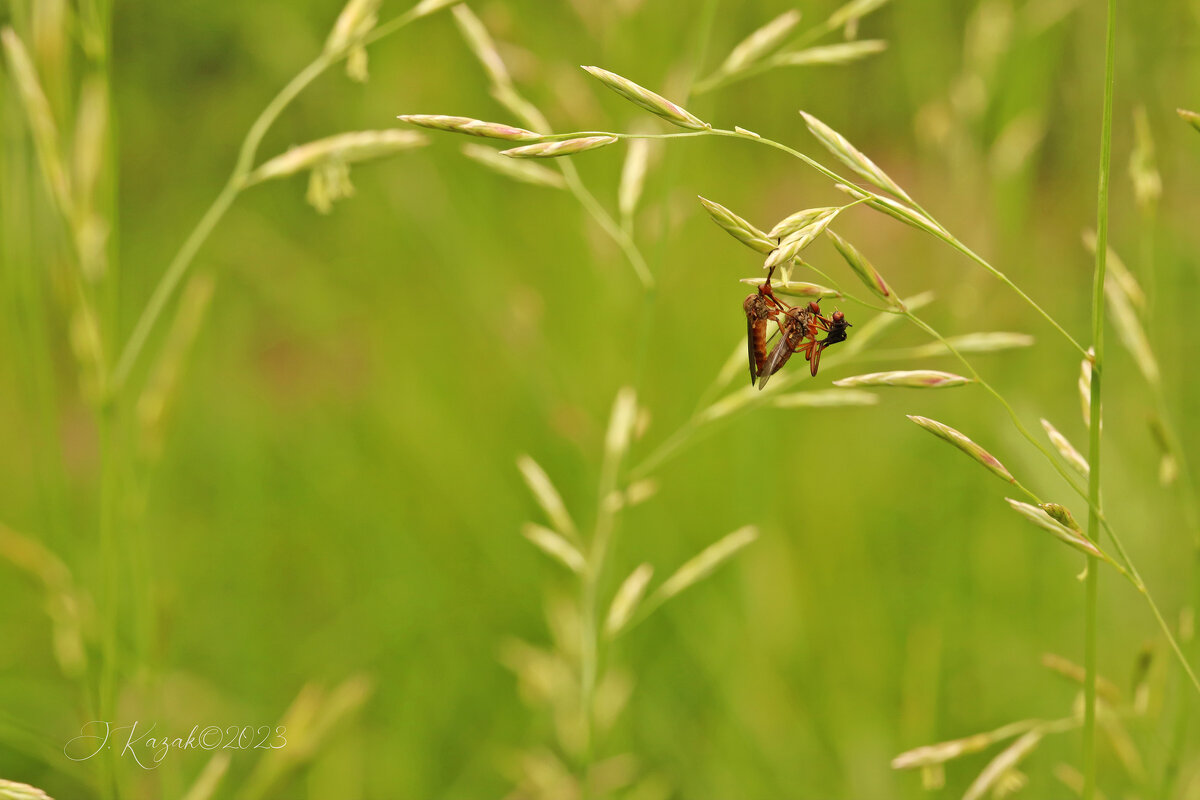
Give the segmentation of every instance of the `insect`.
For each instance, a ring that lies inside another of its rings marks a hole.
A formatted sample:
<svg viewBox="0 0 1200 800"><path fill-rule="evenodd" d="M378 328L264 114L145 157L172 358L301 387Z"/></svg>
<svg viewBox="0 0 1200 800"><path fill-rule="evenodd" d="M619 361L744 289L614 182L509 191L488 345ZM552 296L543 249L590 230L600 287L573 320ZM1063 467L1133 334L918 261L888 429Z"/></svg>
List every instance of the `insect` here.
<svg viewBox="0 0 1200 800"><path fill-rule="evenodd" d="M751 383L753 384L761 373L767 357L767 328L770 320L774 318L779 325L779 314L787 309L771 292L769 279L759 287L757 292L746 297L743 306L747 319L747 350Z"/></svg>
<svg viewBox="0 0 1200 800"><path fill-rule="evenodd" d="M851 326L841 311L836 311L829 319L821 314L818 302L812 301L805 308L793 307L787 308L781 319L776 318L780 328L781 337L764 361L757 369L757 382L760 389L765 388L769 378L783 367L794 353L803 351L810 366L810 374L816 377L822 352L826 347L845 341L847 337L846 329ZM765 334L766 321L762 321L762 328ZM822 331L826 334L823 339L818 338Z"/></svg>
<svg viewBox="0 0 1200 800"><path fill-rule="evenodd" d="M839 310L834 312L831 318L827 320L823 317L816 315L820 327L826 331L826 337L818 342L815 338L810 344L805 356L810 362L811 375L815 377L817 373L821 354L825 348L831 345L845 341L847 337L846 329L853 326L845 318L844 313Z"/></svg>

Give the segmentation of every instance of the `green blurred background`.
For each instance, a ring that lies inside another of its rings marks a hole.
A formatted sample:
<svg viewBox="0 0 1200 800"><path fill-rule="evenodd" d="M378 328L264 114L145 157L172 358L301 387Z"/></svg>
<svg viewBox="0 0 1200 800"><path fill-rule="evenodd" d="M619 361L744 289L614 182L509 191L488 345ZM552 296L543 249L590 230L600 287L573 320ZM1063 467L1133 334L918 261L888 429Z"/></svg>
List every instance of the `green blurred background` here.
<svg viewBox="0 0 1200 800"><path fill-rule="evenodd" d="M147 637L124 627L119 719L168 728L275 724L306 683L330 687L359 674L372 680L372 696L269 792L270 797L484 798L511 791L522 752L557 746L547 712L526 704L499 654L513 637L549 647L546 607L575 590L569 576L519 536L523 521L543 521L514 464L522 452L542 463L585 531L592 522L607 413L619 386L634 385L653 422L630 456L636 463L684 423L745 330L740 303L762 260L709 222L693 196L713 198L764 228L797 209L843 202L825 179L781 153L733 140L683 139L657 150L634 231L659 285L646 296L620 252L567 193L514 183L462 157L459 136L431 134L429 146L353 170L356 194L322 217L305 204L303 177L265 184L240 197L193 265L215 277L216 293L171 407L160 459L132 479L139 531L152 581L125 594L125 614L148 621ZM631 753L677 797L917 798L920 776L889 769L898 752L1025 718L1068 715L1079 687L1040 666L1045 651L1082 660L1081 559L1007 510L1003 484L904 420L906 413L940 419L977 439L1041 496L1086 509L979 388L942 391L885 390L876 408L754 410L700 438L658 470L659 495L622 515L605 591L643 560L663 575L724 533L753 522L761 539L709 580L675 599L605 654L636 681L630 702L597 754ZM897 0L862 21L860 36L888 40L887 52L847 66L780 69L689 101L689 110L724 127L743 126L824 158L796 111L814 112L868 153L965 242L994 261L1080 340L1088 340L1092 264L1080 234L1094 226L1105 18L1101 2ZM339 0L263 0L249 4L128 0L113 7L112 92L118 173L114 250L122 341L174 251L222 185L247 127L271 96L322 48ZM6 75L4 331L0 344L0 521L56 553L93 596L103 583L98 541L101 446L68 341L67 257ZM1200 106L1200 2L1120 3L1111 242L1149 291L1147 321L1183 446L1195 454L1200 381L1195 380L1200 138L1173 110ZM594 63L668 94L696 69L706 75L740 39L791 4L717 2L711 36L700 43L701 3L479 0L470 4L496 38L517 84L559 130L628 129L657 123L577 69ZM1044 415L1083 448L1076 353L993 278L933 239L862 208L838 224L902 294L937 293L925 316L946 335L1004 329L1036 335L1035 348L978 356L977 365L1034 429ZM444 113L510 121L446 11L373 45L367 85L332 70L298 98L263 142L263 157L333 132L390 127L398 113ZM60 749L91 716L77 682L61 675L41 588L14 564L0 564L0 776L35 784L59 799L99 797L100 765L67 762ZM1105 507L1172 622L1191 595L1192 551L1177 489L1160 487L1145 383L1110 330L1104 457ZM1114 796L1156 797L1179 713L1192 709L1152 618L1130 586L1102 575L1100 671L1127 692L1138 650L1149 641L1156 655L1153 714L1129 723L1150 777L1139 785L1102 737L1101 784ZM210 756L185 750L148 773L121 761L122 797L180 798ZM1137 105L1145 106L1164 188L1157 217L1138 210L1127 171ZM1079 762L1078 734L1050 738L1027 760L1028 797L1066 797L1054 765ZM614 210L623 146L575 157L587 185ZM1191 724L1173 797L1200 797L1200 725ZM804 388L874 368L955 368L948 360L836 362ZM240 797L258 754L238 750L215 797ZM950 763L942 796L960 795L990 756ZM919 331L897 324L876 348L925 344ZM811 258L854 287L833 250L821 242ZM838 2L805 0L803 28L823 20ZM0 8L27 35L30 8ZM839 305L859 325L875 313L845 301Z"/></svg>

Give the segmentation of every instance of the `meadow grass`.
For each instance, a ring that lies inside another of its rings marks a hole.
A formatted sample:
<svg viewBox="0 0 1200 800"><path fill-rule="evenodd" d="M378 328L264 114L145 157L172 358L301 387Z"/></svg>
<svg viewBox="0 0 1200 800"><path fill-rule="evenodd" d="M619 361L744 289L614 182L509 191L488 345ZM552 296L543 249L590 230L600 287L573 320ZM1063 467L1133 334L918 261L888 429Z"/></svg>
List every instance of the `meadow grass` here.
<svg viewBox="0 0 1200 800"><path fill-rule="evenodd" d="M699 551L672 561L639 554L631 568L621 548L655 533L638 516L660 495L664 467L712 436L774 408L813 412L881 404L880 391L954 389L959 403L980 390L1029 450L1017 456L1003 425L968 433L920 413L907 417L1010 486L1009 509L1085 558L1082 664L1050 653L1045 668L1081 691L1082 701L1061 716L1032 715L979 733L909 750L891 760L895 770L920 770L926 788L941 788L952 761L1000 748L965 787L965 798L1003 795L1026 787L1022 764L1063 735L1082 737L1080 766L1055 765L1058 781L1088 799L1105 777L1096 742L1111 749L1129 787L1170 798L1190 765L1187 727L1194 698L1181 692L1170 709L1162 698L1167 661L1138 652L1129 689L1100 675L1097 653L1105 626L1097 600L1099 574L1111 568L1145 601L1171 651L1170 668L1185 692L1200 691L1188 654L1188 626L1169 623L1110 520L1101 495L1101 398L1113 390L1103 340L1106 311L1149 388L1164 482L1176 482L1193 542L1200 542L1196 496L1148 325L1154 240L1143 234L1141 267L1147 290L1113 257L1108 234L1116 2L1109 3L1091 323L1088 346L1035 298L1049 293L1021 287L905 190L912 176L893 176L836 129L804 110L797 119L839 166L835 170L805 151L739 126L717 127L702 96L780 71L854 64L885 52L883 40L857 40L858 26L887 0L852 0L802 32L803 15L785 11L738 43L712 71L703 70L718 3L706 2L696 20L686 75L661 94L605 67L583 67L593 80L673 128L552 132L539 90L517 88L528 76L467 4L426 0L381 24L378 2L350 0L315 58L262 110L240 143L231 175L154 284L127 337L116 298L123 273L115 242L122 231L115 209L117 124L112 119L111 8L87 5L74 22L38 6L40 37L23 18L3 31L6 164L37 162L38 191L22 183L21 169L4 171L4 259L9 263L32 262L39 247L54 252L64 319L45 320L44 286L15 270L10 287L28 318L14 325L30 353L20 369L38 413L39 490L51 512L46 532L17 531L0 523L0 557L32 580L48 611L55 663L88 714L108 719L155 677L159 594L143 523L150 479L170 450L166 424L214 300L214 276L196 258L243 192L268 181L308 174L308 203L324 214L353 193L349 165L395 155L429 141L416 131L366 129L314 139L263 160L259 150L284 111L318 78L344 61L351 80L367 79L366 46L444 8L487 78L487 91L517 124L438 114L401 114L404 124L478 137L461 151L469 160L516 182L568 192L632 272L641 301L636 340L598 445L587 460L597 486L582 503L573 477L542 468L543 453L517 457L517 469L542 517L519 528L525 539L561 570L571 595L547 594L548 645L512 638L500 650L524 698L548 720L541 739L511 757L514 797L670 797L680 782L634 746L618 745L621 719L650 698L636 684L630 633L764 539L752 507L733 531L709 530ZM745 349L741 341L678 425L659 436L644 358L654 344L655 302L670 253L674 191L705 191L654 148L734 142L772 149L813 170L843 195L843 204L801 208L762 228L722 203L701 197L688 214L704 212L766 267L779 269L772 285L780 296L846 301L857 309L850 337L821 361L826 372L886 360L888 368L846 374L829 389L810 389L801 363L761 390L744 383ZM853 220L871 216L919 231L980 268L1025 305L1028 319L1053 332L1070 356L1053 351L1057 372L1073 374L1077 358L1088 446L1078 449L1040 407L1036 414L978 371L976 355L1029 349L1035 342L1026 332L984 331L945 335L928 321L931 293L907 294L895 258L844 233ZM326 787L315 765L343 726L370 706L378 682L358 675L306 684L283 716L292 743L239 770L218 753L174 792L185 799L278 797L301 779ZM62 449L54 397L60 377L47 357L56 334L68 340L79 394L90 404L101 451L96 502L90 506L100 553L98 576L80 579L69 560L44 543L66 532L68 484L46 453ZM93 771L62 774L102 798L156 795L111 757ZM1146 231L1158 215L1152 140L1143 114L1132 168ZM626 148L615 191L601 190L573 159L601 158ZM827 243L862 289L846 289L838 271L818 267L814 244ZM1136 735L1169 710L1176 711L1169 743ZM1085 528L1051 496L1072 490L1087 510ZM76 29L86 74L74 86L68 35ZM0 780L0 797L37 798L45 793L24 784ZM883 346L903 323L928 340L912 346ZM1029 130L1006 137L1009 165L1028 150ZM955 371L912 366L925 358L953 358ZM1163 762L1152 775L1141 753L1145 739ZM21 741L21 729L0 719L5 744ZM26 749L51 764L55 749L37 741ZM1046 468L1063 483L1043 490ZM1052 297L1058 309L1075 306L1071 297Z"/></svg>

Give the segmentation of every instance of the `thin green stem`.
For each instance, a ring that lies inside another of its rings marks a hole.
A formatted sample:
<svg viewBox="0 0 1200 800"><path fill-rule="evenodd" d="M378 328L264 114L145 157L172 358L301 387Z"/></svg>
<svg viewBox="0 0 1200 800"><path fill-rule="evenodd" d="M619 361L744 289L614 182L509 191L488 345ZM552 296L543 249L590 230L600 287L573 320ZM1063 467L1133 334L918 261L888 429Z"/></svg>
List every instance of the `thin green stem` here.
<svg viewBox="0 0 1200 800"><path fill-rule="evenodd" d="M279 116L298 95L331 66L345 58L349 49L333 52L323 52L288 82L263 110L250 127L240 147L232 173L217 197L180 248L160 279L121 353L109 384L111 395L119 392L136 364L164 309L177 290L197 253L246 184L263 139ZM420 16L410 10L376 27L357 44L366 46L399 30Z"/></svg>
<svg viewBox="0 0 1200 800"><path fill-rule="evenodd" d="M1097 199L1097 241L1092 303L1092 333L1093 347L1088 460L1089 468L1088 498L1089 504L1088 536L1094 542L1099 542L1100 526L1097 510L1100 504L1101 450L1101 405L1104 357L1104 288L1108 242L1108 214L1113 106L1116 0L1109 0L1107 10L1104 100L1101 130L1101 147ZM1085 600L1085 669L1084 772L1083 800L1094 800L1096 789L1095 717L1096 689L1098 573L1095 558L1089 558ZM1150 603L1155 614L1164 625L1155 603Z"/></svg>
<svg viewBox="0 0 1200 800"><path fill-rule="evenodd" d="M618 224L584 184L575 167L571 162L565 161L560 165L569 189L588 213L601 227L610 238L619 246L632 266L644 288L648 290L654 286L654 279L644 258L636 244L628 232Z"/></svg>

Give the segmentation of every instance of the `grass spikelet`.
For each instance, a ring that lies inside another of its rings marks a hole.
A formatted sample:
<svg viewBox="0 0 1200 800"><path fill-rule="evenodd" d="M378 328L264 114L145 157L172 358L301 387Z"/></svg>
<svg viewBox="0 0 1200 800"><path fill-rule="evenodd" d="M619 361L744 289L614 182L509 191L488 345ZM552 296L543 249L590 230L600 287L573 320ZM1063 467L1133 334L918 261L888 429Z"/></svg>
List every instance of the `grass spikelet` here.
<svg viewBox="0 0 1200 800"><path fill-rule="evenodd" d="M1200 113L1180 108L1178 108L1177 111L1178 116L1198 131L1200 131Z"/></svg>
<svg viewBox="0 0 1200 800"><path fill-rule="evenodd" d="M745 526L727 535L702 551L683 565L660 586L656 590L653 596L656 605L673 597L710 575L738 552L757 539L759 530L754 526Z"/></svg>
<svg viewBox="0 0 1200 800"><path fill-rule="evenodd" d="M421 0L410 12L413 16L418 18L423 16L427 16L449 6L453 6L459 4L462 0Z"/></svg>
<svg viewBox="0 0 1200 800"><path fill-rule="evenodd" d="M618 192L618 208L621 216L628 228L631 224L643 191L652 145L650 139L634 139L629 142L625 161L623 165Z"/></svg>
<svg viewBox="0 0 1200 800"><path fill-rule="evenodd" d="M540 139L544 135L513 126L465 117L445 115L401 115L396 118L406 123L426 128L459 133L486 138L514 141L527 141Z"/></svg>
<svg viewBox="0 0 1200 800"><path fill-rule="evenodd" d="M550 522L558 532L573 540L578 541L578 532L562 498L546 473L538 463L528 455L522 455L517 460L517 465L528 487Z"/></svg>
<svg viewBox="0 0 1200 800"><path fill-rule="evenodd" d="M903 753L894 758L891 763L892 769L906 769L923 768L941 764L960 757L980 752L997 743L1032 730L1041 723L1037 720L1026 720L1008 724L995 730L962 738L920 747Z"/></svg>
<svg viewBox="0 0 1200 800"><path fill-rule="evenodd" d="M97 78L85 79L81 89L74 131L71 164L72 188L75 194L74 207L76 216L73 222L82 271L87 280L97 282L106 270L106 245L109 231L107 222L94 211L97 205L97 189L109 141L109 100L105 82Z"/></svg>
<svg viewBox="0 0 1200 800"><path fill-rule="evenodd" d="M466 3L453 6L452 12L455 22L468 46L481 63L491 83L497 86L512 87L512 80L495 44L486 28Z"/></svg>
<svg viewBox="0 0 1200 800"><path fill-rule="evenodd" d="M805 408L821 408L877 405L879 401L879 397L873 393L854 390L841 391L835 390L819 390L793 393L779 396L773 399L771 403L773 407L782 409Z"/></svg>
<svg viewBox="0 0 1200 800"><path fill-rule="evenodd" d="M1144 213L1149 213L1155 208L1162 194L1162 181L1156 162L1154 141L1147 112L1144 105L1138 105L1133 112L1134 124L1135 144L1131 152L1129 166L1129 173L1134 189L1135 199Z"/></svg>
<svg viewBox="0 0 1200 800"><path fill-rule="evenodd" d="M308 203L321 214L331 213L334 202L353 196L354 188L350 178L349 166L339 159L331 158L318 163L311 171L305 198Z"/></svg>
<svg viewBox="0 0 1200 800"><path fill-rule="evenodd" d="M38 540L15 531L0 523L0 557L28 575L39 583L44 595L45 610L53 628L53 642L55 656L64 675L73 678L84 675L87 668L87 651L84 638L85 613L89 605L76 587L71 571L61 559Z"/></svg>
<svg viewBox="0 0 1200 800"><path fill-rule="evenodd" d="M795 9L790 9L753 32L733 49L717 71L716 76L732 74L754 64L780 47L801 20L801 12Z"/></svg>
<svg viewBox="0 0 1200 800"><path fill-rule="evenodd" d="M951 354L950 346L960 353L976 353L995 352L1018 348L1031 347L1035 342L1035 338L1029 334L997 331L998 332L980 332L951 337L947 337L945 343L938 341L912 348L908 352L913 358L920 358L940 356Z"/></svg>
<svg viewBox="0 0 1200 800"><path fill-rule="evenodd" d="M325 44L325 53L336 54L356 44L374 28L378 20L377 13L383 0L349 0L339 15Z"/></svg>
<svg viewBox="0 0 1200 800"><path fill-rule="evenodd" d="M1174 453L1166 430L1161 418L1156 414L1150 417L1149 424L1151 435L1159 451L1160 456L1159 477L1160 484L1164 486L1172 486L1179 476L1179 465Z"/></svg>
<svg viewBox="0 0 1200 800"><path fill-rule="evenodd" d="M615 461L623 457L631 442L633 430L637 420L637 411L636 392L630 387L623 387L617 394L612 410L605 440L605 449L606 457Z"/></svg>
<svg viewBox="0 0 1200 800"><path fill-rule="evenodd" d="M1038 746L1044 736L1040 730L1035 729L1026 733L998 754L982 771L963 796L963 800L979 800L996 787L998 783Z"/></svg>
<svg viewBox="0 0 1200 800"><path fill-rule="evenodd" d="M780 242L777 248L772 251L764 263L764 268L769 268L781 264L787 264L794 260L815 238L823 233L842 209L842 207L831 207L821 211L809 223L797 229Z"/></svg>
<svg viewBox="0 0 1200 800"><path fill-rule="evenodd" d="M863 40L808 48L802 50L780 53L771 59L772 65L783 66L841 65L854 62L886 50L887 42L883 40Z"/></svg>
<svg viewBox="0 0 1200 800"><path fill-rule="evenodd" d="M1082 359L1079 379L1077 385L1082 407L1082 417L1086 426L1090 428L1091 422L1090 402L1091 392L1092 358L1094 358L1094 350L1089 347L1086 358Z"/></svg>
<svg viewBox="0 0 1200 800"><path fill-rule="evenodd" d="M944 424L921 416L907 415L909 419L934 435L946 441L962 451L970 457L1007 482L1016 484L1015 478L999 460L959 431Z"/></svg>
<svg viewBox="0 0 1200 800"><path fill-rule="evenodd" d="M168 332L158 360L151 371L144 389L138 400L136 409L144 453L153 459L160 454L163 438L163 421L174 398L177 394L184 365L205 317L214 291L214 281L208 273L196 273L189 281L182 295L175 318Z"/></svg>
<svg viewBox="0 0 1200 800"><path fill-rule="evenodd" d="M1089 469L1086 458L1081 454L1063 434L1059 432L1049 420L1042 418L1041 423L1050 441L1067 463L1079 474L1086 477Z"/></svg>
<svg viewBox="0 0 1200 800"><path fill-rule="evenodd" d="M617 142L618 138L614 136L593 136L532 144L500 151L501 155L513 158L552 158L571 155L608 146Z"/></svg>
<svg viewBox="0 0 1200 800"><path fill-rule="evenodd" d="M747 221L735 214L725 207L701 196L697 196L700 202L713 220L723 229L737 240L761 253L769 253L776 248L777 242Z"/></svg>
<svg viewBox="0 0 1200 800"><path fill-rule="evenodd" d="M613 91L642 108L680 127L695 130L704 130L712 127L704 122L680 106L653 92L615 73L593 66L583 66L582 68Z"/></svg>
<svg viewBox="0 0 1200 800"><path fill-rule="evenodd" d="M898 305L899 301L881 274L874 267L853 245L831 230L824 231L843 258L863 283L876 294L893 305ZM901 303L898 308L904 308Z"/></svg>
<svg viewBox="0 0 1200 800"><path fill-rule="evenodd" d="M1059 675L1073 682L1082 686L1086 679L1086 672L1083 666L1075 663L1064 657L1053 653L1044 653L1041 657L1042 666ZM1096 683L1097 693L1111 705L1118 705L1122 700L1121 693L1117 686L1109 680L1101 676L1097 676Z"/></svg>
<svg viewBox="0 0 1200 800"><path fill-rule="evenodd" d="M64 217L69 220L75 215L69 176L63 161L60 134L49 103L32 60L22 41L12 28L7 27L0 31L0 38L9 72L23 107L45 180L55 201Z"/></svg>
<svg viewBox="0 0 1200 800"><path fill-rule="evenodd" d="M772 238L782 240L810 225L827 213L837 211L839 207L820 207L802 210L794 213L779 222L769 231L768 236Z"/></svg>
<svg viewBox="0 0 1200 800"><path fill-rule="evenodd" d="M247 186L274 179L285 177L332 162L347 164L382 158L425 144L426 138L417 132L395 130L370 130L338 134L291 148L286 152L269 160L256 169L247 178Z"/></svg>
<svg viewBox="0 0 1200 800"><path fill-rule="evenodd" d="M1106 252L1106 292L1110 282L1116 282L1116 288L1125 293L1130 301L1140 312L1144 311L1146 304L1146 298L1145 293L1140 284L1113 248L1109 246ZM1096 246L1096 235L1094 231L1086 231L1083 235L1083 242L1090 254L1094 257Z"/></svg>
<svg viewBox="0 0 1200 800"><path fill-rule="evenodd" d="M831 288L808 282L798 281L776 280L771 282L771 288L774 293L789 296L811 298L817 298L842 297L841 292ZM758 286L762 284L762 278L744 278L739 281L746 285ZM739 351L739 356L745 355Z"/></svg>
<svg viewBox="0 0 1200 800"><path fill-rule="evenodd" d="M24 783L0 779L0 800L54 800L49 795L40 789Z"/></svg>
<svg viewBox="0 0 1200 800"><path fill-rule="evenodd" d="M1065 763L1059 763L1053 769L1054 776L1075 795L1083 796L1085 780L1083 774L1073 767ZM1108 800L1103 792L1096 790L1094 796L1094 800Z"/></svg>
<svg viewBox="0 0 1200 800"><path fill-rule="evenodd" d="M493 148L476 144L467 144L462 147L462 151L465 156L495 172L517 181L533 185L559 189L566 189L566 183L561 173L531 161L503 157Z"/></svg>
<svg viewBox="0 0 1200 800"><path fill-rule="evenodd" d="M229 752L219 752L209 760L182 800L211 800L215 793L220 782L227 771L231 758Z"/></svg>
<svg viewBox="0 0 1200 800"><path fill-rule="evenodd" d="M842 135L809 113L801 111L807 127L823 146L846 165L871 183L902 198L908 202L912 202L908 195L880 168L864 154L856 148Z"/></svg>
<svg viewBox="0 0 1200 800"><path fill-rule="evenodd" d="M1116 566L1115 562L1076 529L1069 527L1050 515L1044 507L1040 507L1012 499L1007 497L1006 500L1013 509L1035 525L1050 532L1057 538L1069 546L1087 555L1096 557Z"/></svg>
<svg viewBox="0 0 1200 800"><path fill-rule="evenodd" d="M834 187L848 194L858 200L865 200L865 204L906 224L941 238L948 236L948 232L935 222L917 211L890 198L867 193L857 187L837 183Z"/></svg>
<svg viewBox="0 0 1200 800"><path fill-rule="evenodd" d="M242 796L250 798L266 797L293 771L301 767L319 753L340 725L359 711L373 693L373 685L369 678L359 675L348 679L329 691L315 684L304 686L279 723L286 729L288 742L286 747L267 751L257 763L242 789Z"/></svg>
<svg viewBox="0 0 1200 800"><path fill-rule="evenodd" d="M643 563L633 570L629 576L624 580L615 595L606 618L604 629L606 636L613 638L623 630L633 617L653 575L653 566Z"/></svg>
<svg viewBox="0 0 1200 800"><path fill-rule="evenodd" d="M582 573L587 567L585 558L576 547L569 542L560 534L546 527L533 523L526 523L522 528L522 534L532 543L548 555L575 573Z"/></svg>
<svg viewBox="0 0 1200 800"><path fill-rule="evenodd" d="M1106 281L1105 293L1112 316L1112 320L1122 343L1130 353L1147 382L1153 386L1160 384L1161 375L1157 360L1138 316L1129 297L1115 281Z"/></svg>
<svg viewBox="0 0 1200 800"><path fill-rule="evenodd" d="M833 381L833 385L839 387L878 386L886 386L916 388L947 388L960 386L974 382L972 379L951 373L932 370L908 370L906 371L889 371L857 375Z"/></svg>
<svg viewBox="0 0 1200 800"><path fill-rule="evenodd" d="M856 22L886 4L890 0L852 0L833 12L826 22L826 26L833 29Z"/></svg>

